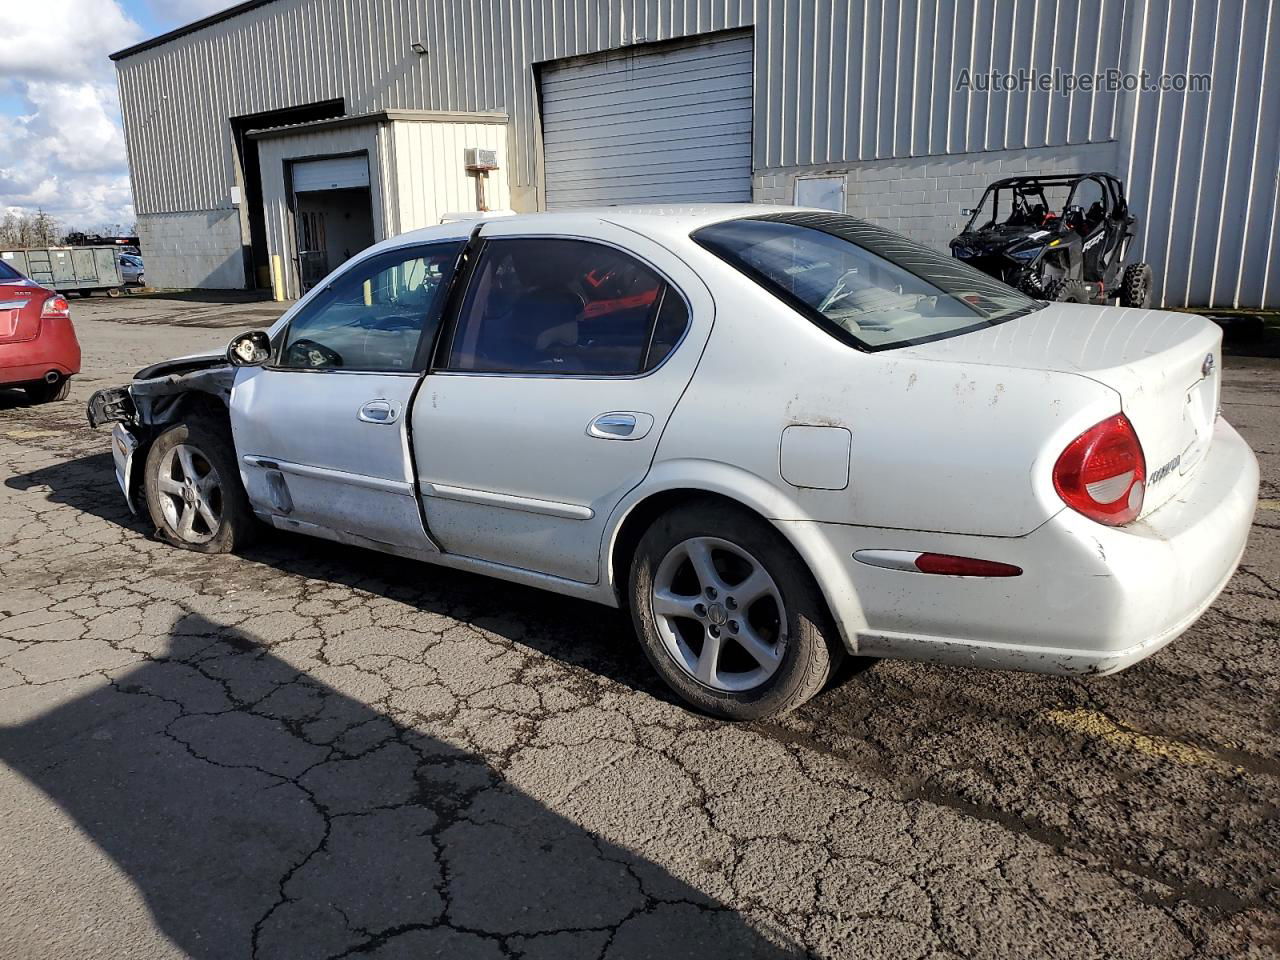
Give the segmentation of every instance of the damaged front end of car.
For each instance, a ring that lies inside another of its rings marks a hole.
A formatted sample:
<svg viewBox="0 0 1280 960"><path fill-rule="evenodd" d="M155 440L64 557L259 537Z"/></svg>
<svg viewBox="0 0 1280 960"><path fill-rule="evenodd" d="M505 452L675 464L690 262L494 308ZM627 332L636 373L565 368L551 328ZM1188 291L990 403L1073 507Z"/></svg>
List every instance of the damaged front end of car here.
<svg viewBox="0 0 1280 960"><path fill-rule="evenodd" d="M140 370L130 385L105 388L94 393L89 400L86 413L90 426L96 428L112 424L112 452L117 480L131 512L139 513L140 462L144 460L151 443L162 430L186 417L204 412L222 418L227 417L235 370L223 354L166 361Z"/></svg>

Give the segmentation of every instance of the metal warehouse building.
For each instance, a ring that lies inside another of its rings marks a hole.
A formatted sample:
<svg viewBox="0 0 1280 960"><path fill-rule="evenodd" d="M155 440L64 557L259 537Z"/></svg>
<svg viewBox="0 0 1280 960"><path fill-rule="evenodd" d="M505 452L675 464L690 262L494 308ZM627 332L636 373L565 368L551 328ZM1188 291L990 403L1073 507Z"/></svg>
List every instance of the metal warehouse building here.
<svg viewBox="0 0 1280 960"><path fill-rule="evenodd" d="M1280 300L1280 26L1274 1L1024 0L853 2L814 0L254 0L115 54L136 208L149 280L160 286L268 287L290 298L367 243L485 205L522 211L645 201L800 202L842 208L943 248L991 178L1015 173L1108 170L1123 178L1140 221L1136 257L1152 263L1164 305L1273 306ZM1207 74L1211 90L1047 89L975 82L995 70L1008 75Z"/></svg>

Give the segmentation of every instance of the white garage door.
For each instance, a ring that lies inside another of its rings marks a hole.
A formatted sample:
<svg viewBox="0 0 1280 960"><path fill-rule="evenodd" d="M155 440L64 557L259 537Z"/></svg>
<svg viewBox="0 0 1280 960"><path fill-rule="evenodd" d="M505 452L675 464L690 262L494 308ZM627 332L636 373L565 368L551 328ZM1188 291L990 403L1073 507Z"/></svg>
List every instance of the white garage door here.
<svg viewBox="0 0 1280 960"><path fill-rule="evenodd" d="M751 199L752 43L750 34L648 49L638 48L550 65L544 69L541 83L546 201L548 208L650 202L747 201Z"/></svg>
<svg viewBox="0 0 1280 960"><path fill-rule="evenodd" d="M320 190L341 189L370 186L367 155L359 155L293 163L292 184L294 193Z"/></svg>

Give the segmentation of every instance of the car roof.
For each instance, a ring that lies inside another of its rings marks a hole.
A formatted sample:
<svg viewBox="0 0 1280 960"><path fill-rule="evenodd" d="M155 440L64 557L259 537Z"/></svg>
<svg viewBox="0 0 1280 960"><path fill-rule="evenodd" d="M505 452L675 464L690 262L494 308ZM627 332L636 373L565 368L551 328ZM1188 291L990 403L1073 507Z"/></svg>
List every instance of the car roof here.
<svg viewBox="0 0 1280 960"><path fill-rule="evenodd" d="M773 213L799 210L803 208L745 203L719 203L715 204L655 204L577 208L560 211L540 212L482 219L462 220L407 232L378 245L381 249L433 241L467 238L477 226L518 224L531 230L547 229L553 232L589 229L592 224L610 223L629 228L649 237L684 237L703 226L727 220Z"/></svg>

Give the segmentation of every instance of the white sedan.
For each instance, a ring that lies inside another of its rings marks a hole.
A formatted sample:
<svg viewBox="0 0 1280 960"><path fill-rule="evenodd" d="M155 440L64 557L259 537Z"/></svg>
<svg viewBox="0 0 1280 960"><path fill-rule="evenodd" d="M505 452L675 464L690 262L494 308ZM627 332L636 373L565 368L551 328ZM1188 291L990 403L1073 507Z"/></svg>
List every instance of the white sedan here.
<svg viewBox="0 0 1280 960"><path fill-rule="evenodd" d="M846 654L1062 673L1112 673L1150 654L1183 632L1215 598L1239 562L1256 504L1259 471L1251 450L1219 413L1220 331L1192 314L1039 302L892 232L845 216L797 209L727 206L573 211L444 224L382 242L340 267L265 332L241 334L223 355L164 362L90 401L91 422L113 422L117 472L125 495L173 545L211 553L242 546L260 523L627 608L655 670L687 702L709 713L742 720L784 713L816 694Z"/></svg>

